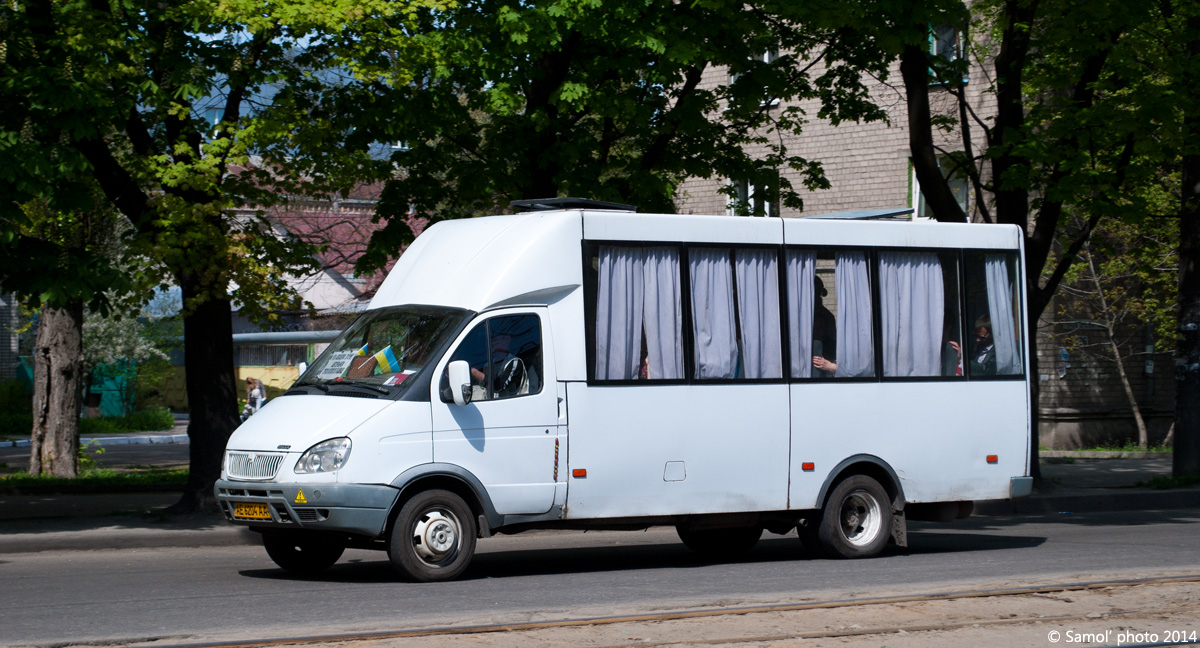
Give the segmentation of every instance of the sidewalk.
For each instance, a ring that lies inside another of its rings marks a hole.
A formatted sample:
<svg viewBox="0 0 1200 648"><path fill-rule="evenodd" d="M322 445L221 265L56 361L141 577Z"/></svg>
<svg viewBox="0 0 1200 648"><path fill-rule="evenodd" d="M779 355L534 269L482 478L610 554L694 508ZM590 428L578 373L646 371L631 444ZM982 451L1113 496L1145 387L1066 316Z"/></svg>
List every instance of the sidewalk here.
<svg viewBox="0 0 1200 648"><path fill-rule="evenodd" d="M0 496L0 554L58 550L223 546L259 543L259 535L229 523L216 513L174 518L165 518L160 511L178 500L179 492L72 495L22 495ZM1161 491L1135 485L1172 472L1170 455L1152 458L1120 459L1051 458L1043 459L1042 480L1031 497L1015 501L997 500L976 503L975 514L987 516L1027 515L1115 510L1147 510L1181 508L1200 508L1200 486Z"/></svg>

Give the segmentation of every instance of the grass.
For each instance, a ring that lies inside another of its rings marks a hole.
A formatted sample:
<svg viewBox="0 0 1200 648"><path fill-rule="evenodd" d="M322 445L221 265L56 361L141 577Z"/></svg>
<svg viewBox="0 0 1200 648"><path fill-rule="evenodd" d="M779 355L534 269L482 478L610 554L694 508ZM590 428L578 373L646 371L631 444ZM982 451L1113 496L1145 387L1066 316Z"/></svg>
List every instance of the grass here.
<svg viewBox="0 0 1200 648"><path fill-rule="evenodd" d="M1147 487L1159 490L1188 487L1200 485L1200 473L1176 477L1156 477L1144 482L1138 482L1135 486L1142 487Z"/></svg>
<svg viewBox="0 0 1200 648"><path fill-rule="evenodd" d="M0 488L8 487L17 488L25 486L67 486L90 487L137 486L186 483L188 470L155 469L127 471L104 468L92 468L81 471L76 479L47 476L32 476L23 472L0 475Z"/></svg>

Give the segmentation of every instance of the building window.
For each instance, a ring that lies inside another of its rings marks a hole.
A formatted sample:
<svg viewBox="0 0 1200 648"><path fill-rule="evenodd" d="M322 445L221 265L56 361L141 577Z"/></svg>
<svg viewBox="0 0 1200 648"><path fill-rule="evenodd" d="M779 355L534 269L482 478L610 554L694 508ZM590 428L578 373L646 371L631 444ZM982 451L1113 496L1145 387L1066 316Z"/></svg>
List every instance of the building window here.
<svg viewBox="0 0 1200 648"><path fill-rule="evenodd" d="M953 23L943 23L930 28L929 43L929 52L933 58L942 60L951 63L964 58L963 38L964 32L960 27ZM930 68L930 85L939 85L947 81L935 70ZM966 83L969 77L964 69L962 82Z"/></svg>
<svg viewBox="0 0 1200 648"><path fill-rule="evenodd" d="M937 160L939 168L946 179L950 189L964 214L969 214L970 183L966 174L947 156L938 156ZM915 171L910 162L910 170L913 194L914 216L919 219L929 219L935 217L928 207L917 178Z"/></svg>
<svg viewBox="0 0 1200 648"><path fill-rule="evenodd" d="M778 193L778 176L776 172L775 178L767 182L754 182L744 179L731 181L727 202L727 215L772 217L780 216Z"/></svg>

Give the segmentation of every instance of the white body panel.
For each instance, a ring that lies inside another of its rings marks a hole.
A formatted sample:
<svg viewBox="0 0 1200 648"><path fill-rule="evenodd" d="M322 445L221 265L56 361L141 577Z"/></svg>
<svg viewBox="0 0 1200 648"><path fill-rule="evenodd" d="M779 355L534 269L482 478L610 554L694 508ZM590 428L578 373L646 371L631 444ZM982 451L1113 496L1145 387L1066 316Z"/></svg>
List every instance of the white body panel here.
<svg viewBox="0 0 1200 648"><path fill-rule="evenodd" d="M1027 429L1026 385L1019 381L984 382L838 383L798 384L791 385L792 436L790 481L792 509L818 508L817 494L839 462L854 455L870 455L885 461L895 470L908 503L1008 498L1010 477L1026 475L1029 435L1013 432ZM816 464L812 472L801 470L804 462ZM988 465L987 455L996 455L999 463Z"/></svg>
<svg viewBox="0 0 1200 648"><path fill-rule="evenodd" d="M588 386L579 382L568 384L568 401L571 407L571 469L586 469L587 477L571 479L568 498L570 518L616 517L773 510L787 509L788 425L787 385Z"/></svg>

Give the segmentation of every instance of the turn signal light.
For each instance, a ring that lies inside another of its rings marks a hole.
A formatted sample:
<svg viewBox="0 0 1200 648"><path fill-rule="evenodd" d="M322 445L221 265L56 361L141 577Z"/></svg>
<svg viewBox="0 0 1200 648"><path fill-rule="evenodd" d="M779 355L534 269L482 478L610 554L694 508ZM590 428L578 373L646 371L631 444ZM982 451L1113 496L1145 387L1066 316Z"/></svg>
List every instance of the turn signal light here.
<svg viewBox="0 0 1200 648"><path fill-rule="evenodd" d="M998 455L987 455L986 459L988 464L997 464L998 462Z"/></svg>
<svg viewBox="0 0 1200 648"><path fill-rule="evenodd" d="M587 469L572 469L572 476L576 478L587 478Z"/></svg>

